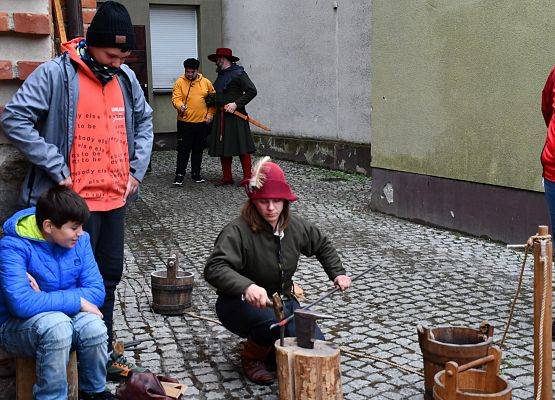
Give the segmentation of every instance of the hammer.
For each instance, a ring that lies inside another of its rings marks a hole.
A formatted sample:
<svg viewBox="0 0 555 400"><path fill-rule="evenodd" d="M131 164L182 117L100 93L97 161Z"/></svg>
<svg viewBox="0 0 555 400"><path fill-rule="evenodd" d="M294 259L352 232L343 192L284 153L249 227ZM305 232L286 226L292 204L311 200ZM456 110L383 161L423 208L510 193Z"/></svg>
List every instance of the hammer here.
<svg viewBox="0 0 555 400"><path fill-rule="evenodd" d="M274 312L275 316L278 321L282 321L285 317L283 302L279 294L277 292L272 295L272 300L268 300L267 305L269 307L273 307ZM280 326L280 346L284 346L285 325Z"/></svg>

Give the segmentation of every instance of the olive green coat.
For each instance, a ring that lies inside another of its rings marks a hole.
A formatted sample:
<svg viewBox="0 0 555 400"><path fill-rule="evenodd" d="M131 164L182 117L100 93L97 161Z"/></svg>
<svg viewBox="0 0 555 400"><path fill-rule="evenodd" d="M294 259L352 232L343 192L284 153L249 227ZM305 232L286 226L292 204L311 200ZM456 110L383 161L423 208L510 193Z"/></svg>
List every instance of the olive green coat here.
<svg viewBox="0 0 555 400"><path fill-rule="evenodd" d="M224 227L216 240L214 249L207 261L204 272L204 276L208 283L215 287L219 294L234 295L238 296L244 293L245 289L253 283L266 289L269 296L276 292L283 294L291 293L293 275L297 270L299 258L301 254L308 257L316 256L322 265L330 280L334 280L336 276L346 274L341 261L336 251L326 236L312 224L293 215L281 241L273 232L269 224L261 231L254 234L243 218L239 217ZM278 259L278 251L281 245L282 263Z"/></svg>
<svg viewBox="0 0 555 400"><path fill-rule="evenodd" d="M246 115L245 105L251 101L256 96L257 92L256 88L248 76L244 71L239 77L232 79L222 93L215 93L215 101L216 111L211 133L208 142L208 152L210 156L235 156L243 154L255 153L255 147L248 122L232 114L223 112L223 105L234 102L238 105L236 110ZM223 131L221 123L222 114L223 116Z"/></svg>

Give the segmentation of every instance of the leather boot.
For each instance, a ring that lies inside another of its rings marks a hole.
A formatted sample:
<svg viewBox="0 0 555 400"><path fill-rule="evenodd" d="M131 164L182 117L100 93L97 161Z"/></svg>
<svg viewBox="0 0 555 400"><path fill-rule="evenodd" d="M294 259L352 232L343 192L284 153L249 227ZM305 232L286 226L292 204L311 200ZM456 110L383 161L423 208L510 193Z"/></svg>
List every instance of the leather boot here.
<svg viewBox="0 0 555 400"><path fill-rule="evenodd" d="M269 385L273 383L274 377L266 368L264 361L271 347L261 346L248 339L245 343L243 351L241 355L242 367L247 378L253 382L262 385Z"/></svg>
<svg viewBox="0 0 555 400"><path fill-rule="evenodd" d="M265 363L266 369L271 372L275 372L277 369L277 365L275 348L276 347L272 346L271 347L267 355L266 354Z"/></svg>

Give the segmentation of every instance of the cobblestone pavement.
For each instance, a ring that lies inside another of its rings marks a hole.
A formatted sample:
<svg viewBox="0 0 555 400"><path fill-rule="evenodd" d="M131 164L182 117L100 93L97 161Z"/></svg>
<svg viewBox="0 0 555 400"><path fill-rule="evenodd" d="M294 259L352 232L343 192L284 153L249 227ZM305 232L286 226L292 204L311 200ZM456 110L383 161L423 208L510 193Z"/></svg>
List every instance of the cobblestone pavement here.
<svg viewBox="0 0 555 400"><path fill-rule="evenodd" d="M354 284L352 290L329 299L316 309L334 314L335 319L320 324L328 339L346 349L387 359L414 369L422 369L422 356L417 342L416 326L459 325L476 327L486 319L496 327L495 341L499 339L516 286L521 255L505 249L503 245L409 222L368 211L371 179L280 161L299 200L294 206L295 212L314 222L328 234L337 248L349 274L355 275L370 266L376 266L375 270ZM151 370L178 378L188 385L187 399L277 399L277 385L267 387L257 386L245 380L241 373L238 355L241 340L217 324L187 316L165 317L151 312L150 272L165 268L164 262L172 249L178 249L184 256L184 269L195 273L192 313L214 319L215 294L202 279L204 263L221 228L238 213L245 196L241 189L229 186L217 188L208 183L196 184L187 179L183 188L172 188L175 152L158 152L153 155L153 172L148 175L141 187L141 199L128 209L124 280L119 286L115 325L117 338L124 340L145 339L142 350L126 354ZM422 399L423 379L419 376L367 358L356 358L342 354L342 379L345 399ZM517 306L501 371L513 385L514 399L531 399L533 389L532 362L532 276L530 265L526 271L522 297ZM308 300L313 300L331 287L317 260L302 258L296 279L303 287ZM219 163L209 158L204 161L205 179L219 179ZM238 160L234 160L235 175L239 175Z"/></svg>

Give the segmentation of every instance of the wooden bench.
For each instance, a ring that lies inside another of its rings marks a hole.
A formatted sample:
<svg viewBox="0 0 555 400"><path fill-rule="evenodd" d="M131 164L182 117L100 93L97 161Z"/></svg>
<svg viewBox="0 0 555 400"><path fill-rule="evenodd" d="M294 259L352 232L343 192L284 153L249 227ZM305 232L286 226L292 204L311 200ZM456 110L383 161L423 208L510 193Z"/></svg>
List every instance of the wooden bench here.
<svg viewBox="0 0 555 400"><path fill-rule="evenodd" d="M32 390L37 378L35 374L36 366L35 359L31 358L15 357L16 400L33 400L33 394ZM68 400L78 400L78 379L77 360L76 351L71 351L67 371L68 393ZM0 363L13 362L13 357L0 347Z"/></svg>

